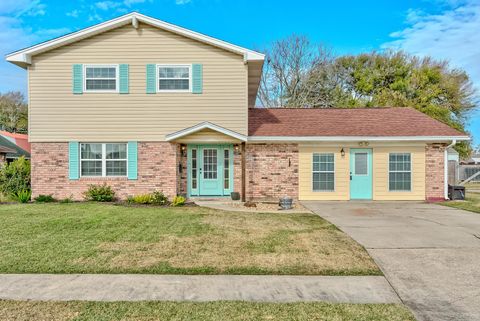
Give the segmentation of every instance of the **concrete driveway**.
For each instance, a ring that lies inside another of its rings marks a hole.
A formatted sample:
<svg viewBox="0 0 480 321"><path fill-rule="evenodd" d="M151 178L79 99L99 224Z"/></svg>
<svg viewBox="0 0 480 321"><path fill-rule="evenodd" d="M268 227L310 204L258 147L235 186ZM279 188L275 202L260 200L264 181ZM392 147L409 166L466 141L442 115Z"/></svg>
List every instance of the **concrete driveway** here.
<svg viewBox="0 0 480 321"><path fill-rule="evenodd" d="M301 202L308 208L333 223L365 247L383 271L386 277L403 302L412 309L418 320L480 320L480 214L473 213L432 204L408 202Z"/></svg>

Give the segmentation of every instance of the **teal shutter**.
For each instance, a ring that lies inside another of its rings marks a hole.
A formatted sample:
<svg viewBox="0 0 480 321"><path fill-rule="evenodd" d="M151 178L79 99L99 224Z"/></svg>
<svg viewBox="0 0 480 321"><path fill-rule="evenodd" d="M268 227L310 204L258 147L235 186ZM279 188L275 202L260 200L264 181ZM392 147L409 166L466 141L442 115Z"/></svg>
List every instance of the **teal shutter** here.
<svg viewBox="0 0 480 321"><path fill-rule="evenodd" d="M128 94L129 92L129 65L127 64L120 64L119 67L119 92L122 94Z"/></svg>
<svg viewBox="0 0 480 321"><path fill-rule="evenodd" d="M146 93L149 94L155 94L156 92L156 76L155 72L156 66L155 64L147 64L146 69Z"/></svg>
<svg viewBox="0 0 480 321"><path fill-rule="evenodd" d="M201 64L193 64L192 67L192 93L197 94L201 94L203 91L203 65Z"/></svg>
<svg viewBox="0 0 480 321"><path fill-rule="evenodd" d="M74 64L72 70L72 86L73 94L82 94L83 92L83 65L81 64Z"/></svg>
<svg viewBox="0 0 480 321"><path fill-rule="evenodd" d="M69 156L68 154L69 160L69 179L72 180L78 180L79 178L79 143L77 142L69 142Z"/></svg>
<svg viewBox="0 0 480 321"><path fill-rule="evenodd" d="M138 145L136 141L131 141L129 142L128 143L128 179L132 180L136 180L137 178L138 173L137 166L138 153L137 148L138 150Z"/></svg>

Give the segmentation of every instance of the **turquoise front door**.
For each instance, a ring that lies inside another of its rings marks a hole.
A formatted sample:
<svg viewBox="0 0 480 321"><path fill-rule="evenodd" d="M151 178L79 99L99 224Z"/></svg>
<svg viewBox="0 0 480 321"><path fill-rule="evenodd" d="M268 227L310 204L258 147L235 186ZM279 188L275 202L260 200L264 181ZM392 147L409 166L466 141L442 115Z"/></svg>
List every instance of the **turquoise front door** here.
<svg viewBox="0 0 480 321"><path fill-rule="evenodd" d="M233 189L233 145L188 145L188 183L188 196L224 196L229 195Z"/></svg>
<svg viewBox="0 0 480 321"><path fill-rule="evenodd" d="M363 199L367 200L372 199L372 168L373 170L372 161L372 149L350 149L350 199Z"/></svg>

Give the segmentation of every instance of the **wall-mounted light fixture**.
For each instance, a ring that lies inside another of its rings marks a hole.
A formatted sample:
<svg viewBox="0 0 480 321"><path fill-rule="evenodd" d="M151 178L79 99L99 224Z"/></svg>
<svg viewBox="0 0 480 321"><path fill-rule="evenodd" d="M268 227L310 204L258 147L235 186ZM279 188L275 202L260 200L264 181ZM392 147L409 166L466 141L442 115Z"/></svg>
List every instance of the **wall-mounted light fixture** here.
<svg viewBox="0 0 480 321"><path fill-rule="evenodd" d="M181 153L182 157L185 157L186 155L186 146L187 145L181 144L180 149L181 147Z"/></svg>
<svg viewBox="0 0 480 321"><path fill-rule="evenodd" d="M342 159L345 155L345 151L343 147L340 152L341 154Z"/></svg>

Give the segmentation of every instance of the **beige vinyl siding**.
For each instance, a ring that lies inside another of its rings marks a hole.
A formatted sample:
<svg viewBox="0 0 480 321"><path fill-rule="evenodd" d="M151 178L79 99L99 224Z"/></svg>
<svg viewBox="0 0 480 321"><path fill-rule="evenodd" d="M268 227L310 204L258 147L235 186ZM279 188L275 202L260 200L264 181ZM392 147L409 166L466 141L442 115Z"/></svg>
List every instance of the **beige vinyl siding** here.
<svg viewBox="0 0 480 321"><path fill-rule="evenodd" d="M373 188L373 196L374 200L425 200L425 147L405 146L407 147L378 147L373 149L373 177L374 181ZM411 153L411 180L412 182L411 191L389 191L389 153Z"/></svg>
<svg viewBox="0 0 480 321"><path fill-rule="evenodd" d="M340 151L341 148L335 147L309 146L305 146L299 145L299 200L349 200L349 156L347 148L344 158L341 156ZM313 191L313 185L312 181L313 177L312 172L312 165L313 153L334 153L334 158L335 176L334 180L335 184L334 191Z"/></svg>
<svg viewBox="0 0 480 321"><path fill-rule="evenodd" d="M373 164L373 200L425 200L425 145L421 144L412 144L412 146L398 145L398 143L384 144L371 144L367 147L372 149L373 156L372 160ZM359 148L358 144L351 143L337 146L319 144L315 145L309 144L304 144L299 146L299 200L350 200L350 148ZM335 189L333 192L313 191L312 180L312 161L313 153L334 153L335 165ZM411 191L389 191L389 153L411 153L412 177L412 187ZM340 151L344 147L345 155L342 159Z"/></svg>
<svg viewBox="0 0 480 321"><path fill-rule="evenodd" d="M204 129L197 132L181 138L175 140L175 142L187 144L202 143L240 143L241 141L237 139L218 132L210 129Z"/></svg>
<svg viewBox="0 0 480 321"><path fill-rule="evenodd" d="M30 137L31 142L66 141L71 140L94 141L99 139L113 141L141 140L146 141L162 141L167 134L207 121L243 134L247 134L247 95L248 72L242 56L141 23L137 31L130 24L33 57L33 63L29 69ZM192 64L203 63L203 94L181 93L168 93L146 94L146 64ZM84 93L76 96L72 92L72 64L129 64L129 94L107 93Z"/></svg>

